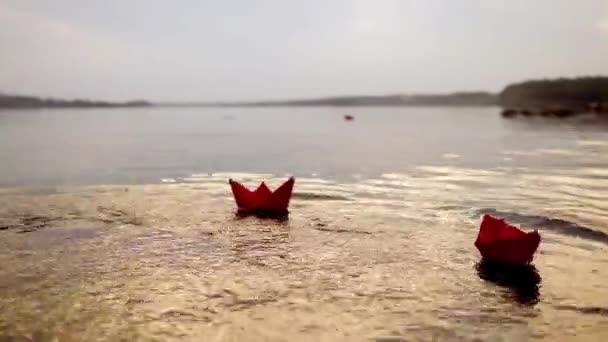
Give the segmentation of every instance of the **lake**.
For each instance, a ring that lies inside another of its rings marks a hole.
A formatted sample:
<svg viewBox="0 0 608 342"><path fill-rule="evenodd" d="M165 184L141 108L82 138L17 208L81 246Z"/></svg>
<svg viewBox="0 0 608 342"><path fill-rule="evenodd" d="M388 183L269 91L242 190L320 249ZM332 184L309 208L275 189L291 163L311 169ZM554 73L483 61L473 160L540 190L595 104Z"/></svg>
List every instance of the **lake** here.
<svg viewBox="0 0 608 342"><path fill-rule="evenodd" d="M410 108L172 108L0 111L0 337L9 340L112 341L124 339L155 340L265 341L564 340L605 341L608 337L608 125L584 120L503 119L498 108ZM474 245L479 219L483 212L501 216L527 230L538 229L543 238L533 267L516 274L484 266ZM289 221L236 218L227 179L233 178L252 186L264 179L275 187L289 175L297 176ZM356 117L352 122L343 120L345 113Z"/></svg>

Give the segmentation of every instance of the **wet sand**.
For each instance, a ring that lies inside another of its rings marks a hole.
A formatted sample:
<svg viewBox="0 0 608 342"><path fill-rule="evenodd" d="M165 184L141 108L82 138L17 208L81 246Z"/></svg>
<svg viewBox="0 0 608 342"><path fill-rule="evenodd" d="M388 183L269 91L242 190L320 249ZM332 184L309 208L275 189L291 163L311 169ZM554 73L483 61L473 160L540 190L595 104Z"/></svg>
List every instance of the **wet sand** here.
<svg viewBox="0 0 608 342"><path fill-rule="evenodd" d="M434 169L436 188L416 192L413 185L397 193L386 193L395 183L425 178L418 175L396 175L344 185L322 180L303 180L296 189L289 220L279 221L236 217L229 190L222 176L211 182L130 186L103 186L48 190L6 189L0 192L0 341L110 341L127 340L160 341L372 341L485 340L570 340L603 341L608 339L608 302L607 243L601 239L563 233L567 228L556 229L536 219L544 239L535 262L540 282L506 286L499 276L478 270L479 255L473 246L480 212L498 210L484 206L483 198L472 206L464 200L475 193L472 186L461 186L467 172L439 174ZM580 222L602 222L603 216L585 216ZM443 194L441 203L430 203L432 194ZM308 191L314 187L326 191Z"/></svg>

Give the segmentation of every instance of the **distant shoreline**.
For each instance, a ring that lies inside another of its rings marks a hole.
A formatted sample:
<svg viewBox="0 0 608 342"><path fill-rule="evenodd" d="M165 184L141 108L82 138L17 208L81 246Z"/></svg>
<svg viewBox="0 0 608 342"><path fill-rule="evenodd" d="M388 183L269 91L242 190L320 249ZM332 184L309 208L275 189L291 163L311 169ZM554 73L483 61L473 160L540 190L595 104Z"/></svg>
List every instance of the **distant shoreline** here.
<svg viewBox="0 0 608 342"><path fill-rule="evenodd" d="M142 100L123 102L115 102L83 100L46 99L32 96L10 95L0 95L0 109L38 109L61 108L110 108L139 107L203 107L214 108L237 107L395 107L418 106L498 106L498 95L486 92L460 92L447 94L411 95L350 96L330 97L312 99L271 101L225 102L153 102Z"/></svg>
<svg viewBox="0 0 608 342"><path fill-rule="evenodd" d="M81 99L69 100L49 98L43 98L34 96L10 95L0 94L0 110L5 109L47 109L84 108L109 108L142 107L149 107L154 105L150 102L142 100L137 100L125 102L113 102L93 100L85 100Z"/></svg>
<svg viewBox="0 0 608 342"><path fill-rule="evenodd" d="M423 94L353 95L300 99L293 99L266 101L225 101L203 102L198 101L168 102L154 102L146 100L136 100L124 102L116 102L78 99L69 100L29 96L0 94L0 109L105 108L184 107L219 108L298 107L465 107L503 107L503 117L529 116L567 117L591 112L601 114L608 114L608 77L595 76L589 77L531 80L508 85L499 93L480 91L465 91L442 94Z"/></svg>

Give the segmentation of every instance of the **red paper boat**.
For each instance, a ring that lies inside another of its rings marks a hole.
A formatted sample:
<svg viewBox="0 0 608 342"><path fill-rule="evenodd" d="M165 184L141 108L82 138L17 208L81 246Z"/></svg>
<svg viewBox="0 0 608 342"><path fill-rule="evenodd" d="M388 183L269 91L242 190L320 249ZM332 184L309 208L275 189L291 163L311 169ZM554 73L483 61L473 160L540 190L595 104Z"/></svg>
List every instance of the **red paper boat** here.
<svg viewBox="0 0 608 342"><path fill-rule="evenodd" d="M244 213L273 216L283 216L287 214L295 179L291 177L273 192L262 182L256 190L252 191L241 184L231 179L229 181L239 212Z"/></svg>
<svg viewBox="0 0 608 342"><path fill-rule="evenodd" d="M536 230L532 232L525 232L507 223L502 219L493 217L489 215L483 215L475 245L483 257L491 261L513 264L527 264L532 262L534 254L538 247L541 239L540 235Z"/></svg>

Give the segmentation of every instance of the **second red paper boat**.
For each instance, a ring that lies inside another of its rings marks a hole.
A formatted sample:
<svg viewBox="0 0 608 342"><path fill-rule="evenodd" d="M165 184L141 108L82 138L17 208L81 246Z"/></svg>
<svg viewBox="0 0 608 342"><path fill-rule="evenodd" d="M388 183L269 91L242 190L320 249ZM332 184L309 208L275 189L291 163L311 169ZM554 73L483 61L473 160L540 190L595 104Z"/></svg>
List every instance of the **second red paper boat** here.
<svg viewBox="0 0 608 342"><path fill-rule="evenodd" d="M502 219L487 215L483 215L475 245L478 249L483 257L490 261L512 264L524 265L532 262L534 254L540 244L541 238L537 231L529 232L522 231L518 228L507 223Z"/></svg>

